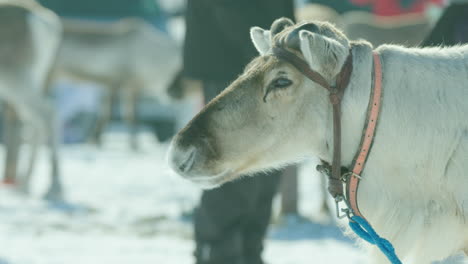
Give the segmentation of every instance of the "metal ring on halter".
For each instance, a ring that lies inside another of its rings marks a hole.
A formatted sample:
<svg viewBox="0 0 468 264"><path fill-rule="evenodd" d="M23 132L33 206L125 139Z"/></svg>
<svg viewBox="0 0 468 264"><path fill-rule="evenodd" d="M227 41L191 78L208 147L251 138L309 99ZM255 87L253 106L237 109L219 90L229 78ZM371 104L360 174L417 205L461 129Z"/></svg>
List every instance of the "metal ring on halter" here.
<svg viewBox="0 0 468 264"><path fill-rule="evenodd" d="M351 176L358 178L360 180L362 180L362 176L355 173L351 171L348 172L342 175L341 180L346 183L347 183L348 178Z"/></svg>

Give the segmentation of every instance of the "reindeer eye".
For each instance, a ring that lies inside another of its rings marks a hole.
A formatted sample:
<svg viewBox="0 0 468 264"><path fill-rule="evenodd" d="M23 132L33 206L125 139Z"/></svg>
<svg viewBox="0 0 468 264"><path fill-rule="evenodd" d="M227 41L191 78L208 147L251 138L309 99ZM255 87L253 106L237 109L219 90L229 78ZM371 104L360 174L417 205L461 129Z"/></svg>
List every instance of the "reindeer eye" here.
<svg viewBox="0 0 468 264"><path fill-rule="evenodd" d="M284 88L290 86L292 83L292 81L288 79L280 77L280 78L275 79L272 83L272 87L273 86L276 88Z"/></svg>
<svg viewBox="0 0 468 264"><path fill-rule="evenodd" d="M272 90L277 89L281 89L285 88L289 86L293 83L292 81L288 79L283 77L279 77L271 82L268 86L265 95L264 93L263 101L266 102L266 99L268 95Z"/></svg>

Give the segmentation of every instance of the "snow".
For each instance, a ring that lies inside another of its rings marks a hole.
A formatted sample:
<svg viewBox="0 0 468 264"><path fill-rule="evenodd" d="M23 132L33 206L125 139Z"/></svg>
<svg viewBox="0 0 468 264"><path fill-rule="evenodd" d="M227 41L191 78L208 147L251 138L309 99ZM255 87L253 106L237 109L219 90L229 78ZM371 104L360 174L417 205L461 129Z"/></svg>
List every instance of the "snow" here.
<svg viewBox="0 0 468 264"><path fill-rule="evenodd" d="M31 195L22 195L4 186L0 187L0 264L86 264L99 263L178 264L193 263L192 253L194 248L192 239L191 210L196 205L201 191L196 186L174 174L168 167L165 160L167 144L157 143L150 134L140 134L142 150L135 152L129 151L127 135L122 133L107 133L104 139L104 147L100 149L89 145L63 146L61 150L64 187L66 191L66 203L51 203L40 199L48 183L47 151L43 149L32 183ZM321 198L317 175L311 175L311 168L304 167L301 172L301 199L300 208L304 218L280 218L276 215L270 229L264 254L266 261L271 264L342 263L367 263L366 255L348 238L344 237L334 223L325 221L318 216Z"/></svg>

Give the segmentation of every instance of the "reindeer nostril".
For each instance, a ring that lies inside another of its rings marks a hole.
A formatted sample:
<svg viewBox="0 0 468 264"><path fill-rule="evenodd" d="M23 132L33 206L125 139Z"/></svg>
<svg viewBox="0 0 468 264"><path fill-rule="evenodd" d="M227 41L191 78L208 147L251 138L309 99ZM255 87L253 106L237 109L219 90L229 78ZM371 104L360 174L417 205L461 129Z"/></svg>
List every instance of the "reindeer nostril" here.
<svg viewBox="0 0 468 264"><path fill-rule="evenodd" d="M189 171L192 167L194 163L196 151L196 147L195 149L194 147L190 149L189 154L188 154L186 159L178 167L181 172L185 172Z"/></svg>

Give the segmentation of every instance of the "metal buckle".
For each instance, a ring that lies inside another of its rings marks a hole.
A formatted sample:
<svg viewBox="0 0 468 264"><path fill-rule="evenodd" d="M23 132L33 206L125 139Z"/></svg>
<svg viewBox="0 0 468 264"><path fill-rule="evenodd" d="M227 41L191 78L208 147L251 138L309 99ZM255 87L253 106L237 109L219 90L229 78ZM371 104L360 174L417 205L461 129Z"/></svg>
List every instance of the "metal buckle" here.
<svg viewBox="0 0 468 264"><path fill-rule="evenodd" d="M351 218L353 214L353 212L346 199L341 195L340 195L335 198L336 212L336 216L340 219L342 219L346 217ZM340 205L341 203L341 207Z"/></svg>
<svg viewBox="0 0 468 264"><path fill-rule="evenodd" d="M348 172L342 175L341 180L345 183L347 183L348 178L351 176L358 178L360 180L363 178L359 175L351 171Z"/></svg>
<svg viewBox="0 0 468 264"><path fill-rule="evenodd" d="M335 199L336 216L340 219L347 217L350 219L354 214L352 209L347 200L343 195L338 195ZM316 170L323 174L325 174L329 179L330 175L330 166L322 165L316 165ZM347 178L349 178L349 176L354 176L358 178L362 177L358 175L351 171L346 173L341 176L341 180L346 184L347 182Z"/></svg>

